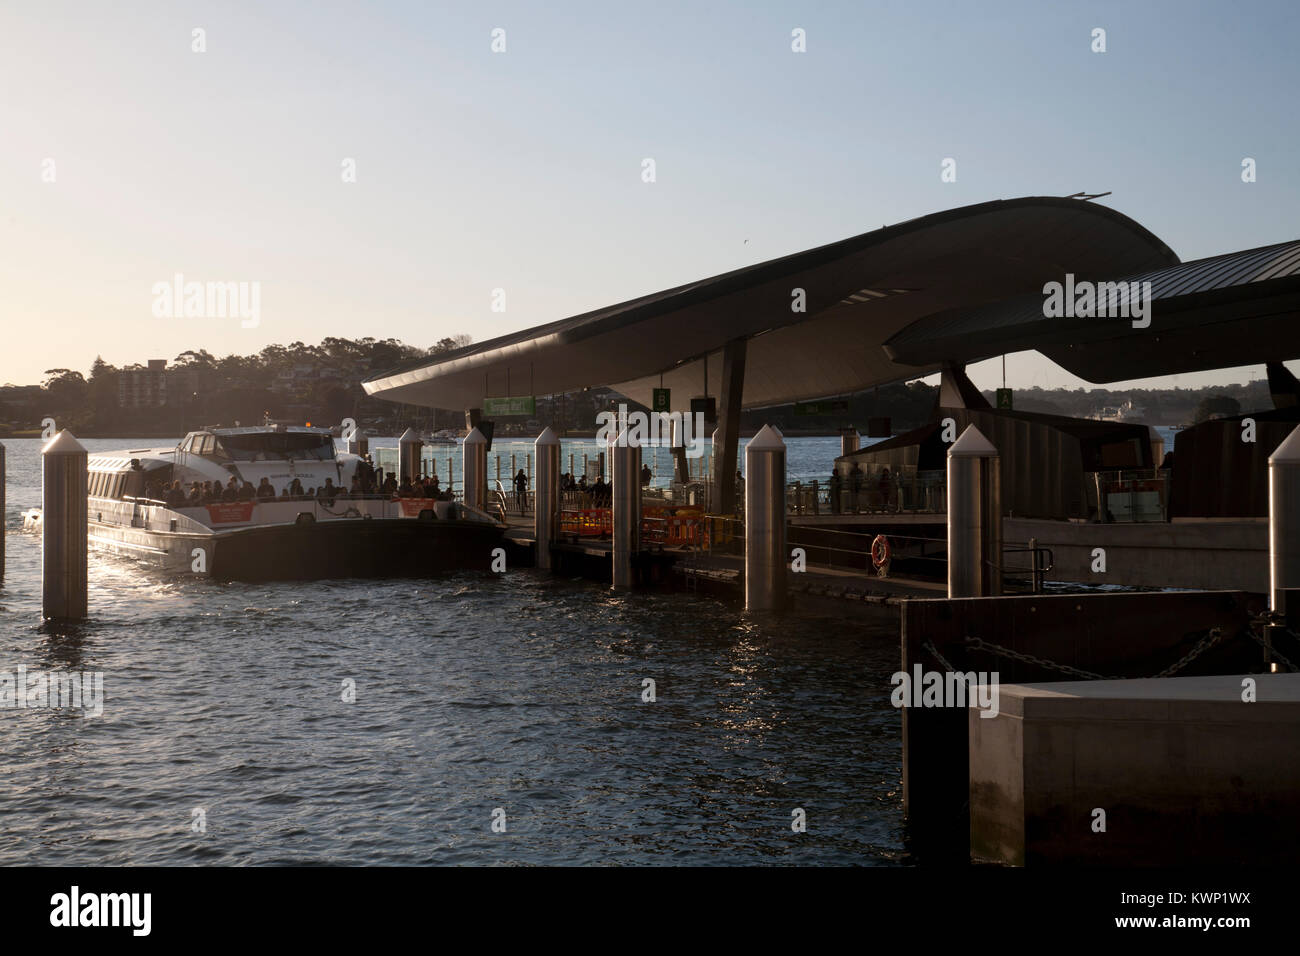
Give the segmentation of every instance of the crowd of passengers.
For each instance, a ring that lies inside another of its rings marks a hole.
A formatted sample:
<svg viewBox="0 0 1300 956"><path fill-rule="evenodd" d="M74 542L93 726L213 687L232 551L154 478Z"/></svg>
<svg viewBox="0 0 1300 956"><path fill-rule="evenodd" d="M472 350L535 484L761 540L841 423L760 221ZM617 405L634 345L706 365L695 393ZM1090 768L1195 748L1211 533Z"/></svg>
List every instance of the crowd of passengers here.
<svg viewBox="0 0 1300 956"><path fill-rule="evenodd" d="M295 478L278 492L267 477L262 477L257 486L232 476L224 485L219 481L190 482L188 490L180 480L150 486L146 497L163 502L169 507L189 507L228 502L285 500L317 500L329 505L341 498L381 495L387 497L423 497L438 500L454 500L451 492L443 491L436 476L397 479L377 469L368 460L360 463L349 487L337 485L328 477L322 486L304 487L300 479Z"/></svg>
<svg viewBox="0 0 1300 956"><path fill-rule="evenodd" d="M612 497L612 484L604 481L603 477L597 477L594 482L588 482L586 475L581 475L576 481L571 473L563 473L561 477L561 490L565 492L574 492L589 496L589 504L594 507L604 507L609 505ZM645 476L649 469L643 468L643 484L648 483Z"/></svg>

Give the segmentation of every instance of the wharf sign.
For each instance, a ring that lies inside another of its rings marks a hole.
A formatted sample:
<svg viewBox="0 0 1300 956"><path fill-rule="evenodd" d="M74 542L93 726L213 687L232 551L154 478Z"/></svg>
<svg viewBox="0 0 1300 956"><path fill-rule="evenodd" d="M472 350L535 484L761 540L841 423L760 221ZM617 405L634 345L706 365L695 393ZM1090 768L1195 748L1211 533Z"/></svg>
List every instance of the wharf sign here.
<svg viewBox="0 0 1300 956"><path fill-rule="evenodd" d="M527 415L531 416L536 414L536 403L535 396L519 396L515 397L493 398L484 398L482 410L484 415L491 417L503 417Z"/></svg>
<svg viewBox="0 0 1300 956"><path fill-rule="evenodd" d="M849 404L847 400L829 400L816 402L798 402L794 404L793 414L797 416L812 416L831 415L837 413L849 411Z"/></svg>

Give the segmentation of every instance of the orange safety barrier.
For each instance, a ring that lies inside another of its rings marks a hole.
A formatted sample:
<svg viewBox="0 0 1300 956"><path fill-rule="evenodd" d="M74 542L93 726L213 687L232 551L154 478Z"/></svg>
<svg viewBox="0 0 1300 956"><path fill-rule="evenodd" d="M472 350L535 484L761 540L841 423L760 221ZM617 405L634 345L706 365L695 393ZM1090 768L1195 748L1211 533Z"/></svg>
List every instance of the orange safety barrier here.
<svg viewBox="0 0 1300 956"><path fill-rule="evenodd" d="M612 536L612 514L610 509L578 509L561 511L559 532L563 535L573 535L581 537L597 537Z"/></svg>
<svg viewBox="0 0 1300 956"><path fill-rule="evenodd" d="M642 543L647 544L700 548L707 547L709 540L708 519L699 508L654 506L643 508L641 528ZM580 537L612 537L612 510L607 508L592 509L565 509L560 512L560 535Z"/></svg>
<svg viewBox="0 0 1300 956"><path fill-rule="evenodd" d="M723 545L730 544L737 536L737 529L741 527L736 515L707 515L706 520L710 540L716 545Z"/></svg>

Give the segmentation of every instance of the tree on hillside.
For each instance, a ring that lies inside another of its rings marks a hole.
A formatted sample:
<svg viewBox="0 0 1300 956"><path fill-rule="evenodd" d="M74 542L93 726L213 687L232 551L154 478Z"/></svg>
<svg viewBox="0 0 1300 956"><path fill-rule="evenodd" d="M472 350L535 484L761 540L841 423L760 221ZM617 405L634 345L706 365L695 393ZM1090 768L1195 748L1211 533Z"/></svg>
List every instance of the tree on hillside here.
<svg viewBox="0 0 1300 956"><path fill-rule="evenodd" d="M1194 420L1197 424L1214 418L1229 418L1241 414L1240 404L1237 399L1223 393L1203 397L1195 409Z"/></svg>
<svg viewBox="0 0 1300 956"><path fill-rule="evenodd" d="M428 355L435 355L465 347L473 343L473 337L464 333L440 339L435 345L428 349Z"/></svg>
<svg viewBox="0 0 1300 956"><path fill-rule="evenodd" d="M183 352L174 359L173 364L182 367L214 368L216 364L216 359L204 349L196 350L188 350Z"/></svg>
<svg viewBox="0 0 1300 956"><path fill-rule="evenodd" d="M84 411L88 392L87 383L80 372L61 368L44 371L47 378L43 385L52 408L59 411Z"/></svg>
<svg viewBox="0 0 1300 956"><path fill-rule="evenodd" d="M92 366L88 386L88 397L96 428L104 428L109 426L115 421L119 408L119 374L117 369L103 360L101 356L97 356Z"/></svg>

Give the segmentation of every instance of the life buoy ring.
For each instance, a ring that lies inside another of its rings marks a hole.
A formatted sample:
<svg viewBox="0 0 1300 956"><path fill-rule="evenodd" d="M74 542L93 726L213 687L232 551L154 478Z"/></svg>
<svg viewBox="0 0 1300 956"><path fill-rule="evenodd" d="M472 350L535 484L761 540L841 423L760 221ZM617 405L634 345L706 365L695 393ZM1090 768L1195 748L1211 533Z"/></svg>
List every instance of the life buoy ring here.
<svg viewBox="0 0 1300 956"><path fill-rule="evenodd" d="M887 538L882 534L878 534L873 540L871 547L871 555L873 564L877 569L887 566L890 562L892 555L892 548Z"/></svg>

